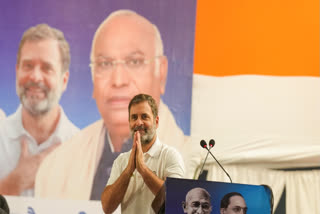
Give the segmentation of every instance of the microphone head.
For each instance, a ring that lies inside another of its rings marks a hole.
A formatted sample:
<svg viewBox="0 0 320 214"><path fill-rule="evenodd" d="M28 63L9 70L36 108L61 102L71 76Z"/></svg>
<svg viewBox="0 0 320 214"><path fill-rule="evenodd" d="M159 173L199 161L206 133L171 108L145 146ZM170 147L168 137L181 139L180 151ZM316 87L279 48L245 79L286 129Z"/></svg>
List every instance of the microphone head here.
<svg viewBox="0 0 320 214"><path fill-rule="evenodd" d="M209 141L209 145L211 148L214 147L215 143L214 139L212 139Z"/></svg>
<svg viewBox="0 0 320 214"><path fill-rule="evenodd" d="M5 197L0 194L0 214L9 214L10 212L10 210L7 202L5 198Z"/></svg>
<svg viewBox="0 0 320 214"><path fill-rule="evenodd" d="M207 148L207 142L206 144L205 140L201 140L200 143L201 147L206 148Z"/></svg>

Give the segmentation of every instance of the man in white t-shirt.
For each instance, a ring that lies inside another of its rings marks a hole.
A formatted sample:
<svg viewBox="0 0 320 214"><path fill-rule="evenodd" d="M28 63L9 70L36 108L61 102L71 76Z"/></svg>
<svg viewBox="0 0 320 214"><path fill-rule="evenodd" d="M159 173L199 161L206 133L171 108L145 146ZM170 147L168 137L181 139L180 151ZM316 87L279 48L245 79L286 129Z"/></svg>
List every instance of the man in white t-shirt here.
<svg viewBox="0 0 320 214"><path fill-rule="evenodd" d="M161 143L157 136L156 132L159 122L158 110L156 102L151 96L144 94L138 94L130 101L129 108L129 124L133 142L132 149L128 152L120 154L113 164L111 174L106 187L101 198L103 209L105 213L112 213L121 203L121 210L123 214L130 213L154 213L151 207L152 202L164 183L164 180L168 177L173 177L180 178L184 176L184 164L181 155L173 148Z"/></svg>
<svg viewBox="0 0 320 214"><path fill-rule="evenodd" d="M61 97L67 86L69 75L70 54L69 45L65 39L62 32L45 24L40 24L26 30L20 42L17 56L16 71L16 90L20 100L21 104L15 113L0 121L0 194L13 195L33 196L33 190L37 171L40 164L45 157L62 142L66 141L80 130L68 119L59 103Z"/></svg>

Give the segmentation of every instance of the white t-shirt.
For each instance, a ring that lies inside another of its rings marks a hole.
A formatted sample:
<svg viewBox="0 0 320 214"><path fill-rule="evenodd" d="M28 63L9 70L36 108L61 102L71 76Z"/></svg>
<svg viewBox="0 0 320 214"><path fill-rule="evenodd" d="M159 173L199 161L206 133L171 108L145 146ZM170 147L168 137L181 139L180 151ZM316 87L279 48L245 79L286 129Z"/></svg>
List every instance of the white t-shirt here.
<svg viewBox="0 0 320 214"><path fill-rule="evenodd" d="M28 143L29 152L32 154L36 154L56 143L61 142L61 143L71 138L75 134L80 130L67 118L62 108L60 108L60 116L59 121L55 130L51 136L44 142L38 145L36 141L24 128L22 122L22 108L21 104L15 113L0 121L0 170L0 179L2 179L8 175L16 166L18 162L20 156L21 150L20 142L22 137L26 139ZM34 196L34 190L32 189L24 191L21 195L24 196Z"/></svg>
<svg viewBox="0 0 320 214"><path fill-rule="evenodd" d="M168 177L183 178L185 171L184 163L180 154L173 148L161 143L158 137L155 142L149 150L148 152L144 153L144 160L149 169L155 173L159 178L164 180ZM121 203L121 208L122 214L128 214L137 213L141 214L146 213L154 213L151 206L153 199L154 201L155 196L150 190L144 182L142 177L136 169L130 179L129 185L126 192L123 200ZM116 160L114 161L110 177L107 185L113 184L127 166L131 151L124 153L120 154Z"/></svg>

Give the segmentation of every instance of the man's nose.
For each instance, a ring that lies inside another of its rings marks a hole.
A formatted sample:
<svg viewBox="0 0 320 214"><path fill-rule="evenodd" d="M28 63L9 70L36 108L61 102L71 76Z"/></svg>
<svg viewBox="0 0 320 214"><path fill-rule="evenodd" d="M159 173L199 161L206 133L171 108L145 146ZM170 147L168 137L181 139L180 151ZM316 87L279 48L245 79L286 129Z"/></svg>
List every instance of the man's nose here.
<svg viewBox="0 0 320 214"><path fill-rule="evenodd" d="M115 87L120 87L128 85L130 81L130 74L127 70L124 64L120 63L115 65L113 66L115 66L112 72L112 85Z"/></svg>
<svg viewBox="0 0 320 214"><path fill-rule="evenodd" d="M138 119L136 121L136 125L139 126L143 125L143 122L139 116Z"/></svg>
<svg viewBox="0 0 320 214"><path fill-rule="evenodd" d="M202 207L200 206L197 210L196 214L204 214Z"/></svg>
<svg viewBox="0 0 320 214"><path fill-rule="evenodd" d="M43 80L43 75L41 70L40 67L36 66L38 67L36 67L30 72L30 76L29 76L32 81L34 82L38 82L42 80Z"/></svg>

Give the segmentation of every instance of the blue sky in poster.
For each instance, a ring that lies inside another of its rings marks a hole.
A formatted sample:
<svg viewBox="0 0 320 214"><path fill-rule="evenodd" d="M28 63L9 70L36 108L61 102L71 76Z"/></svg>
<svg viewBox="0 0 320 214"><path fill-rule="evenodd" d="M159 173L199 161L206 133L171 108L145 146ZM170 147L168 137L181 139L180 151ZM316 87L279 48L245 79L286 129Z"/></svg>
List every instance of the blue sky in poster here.
<svg viewBox="0 0 320 214"><path fill-rule="evenodd" d="M195 0L160 1L152 0L84 0L50 1L33 0L24 2L12 0L14 1L0 1L0 65L1 69L0 90L0 107L8 115L14 113L19 103L15 88L15 70L16 56L19 42L24 31L31 26L41 23L46 23L63 31L71 49L71 56L70 79L67 90L61 100L61 104L69 118L79 127L82 128L101 118L92 97L92 85L89 67L89 57L93 35L98 26L110 12L119 9L131 9L143 15L157 25L161 33L164 44L164 51L169 60L169 68L165 95L162 97L173 113L179 126L183 129L185 134L190 134L191 101L192 89L193 60L196 4Z"/></svg>

